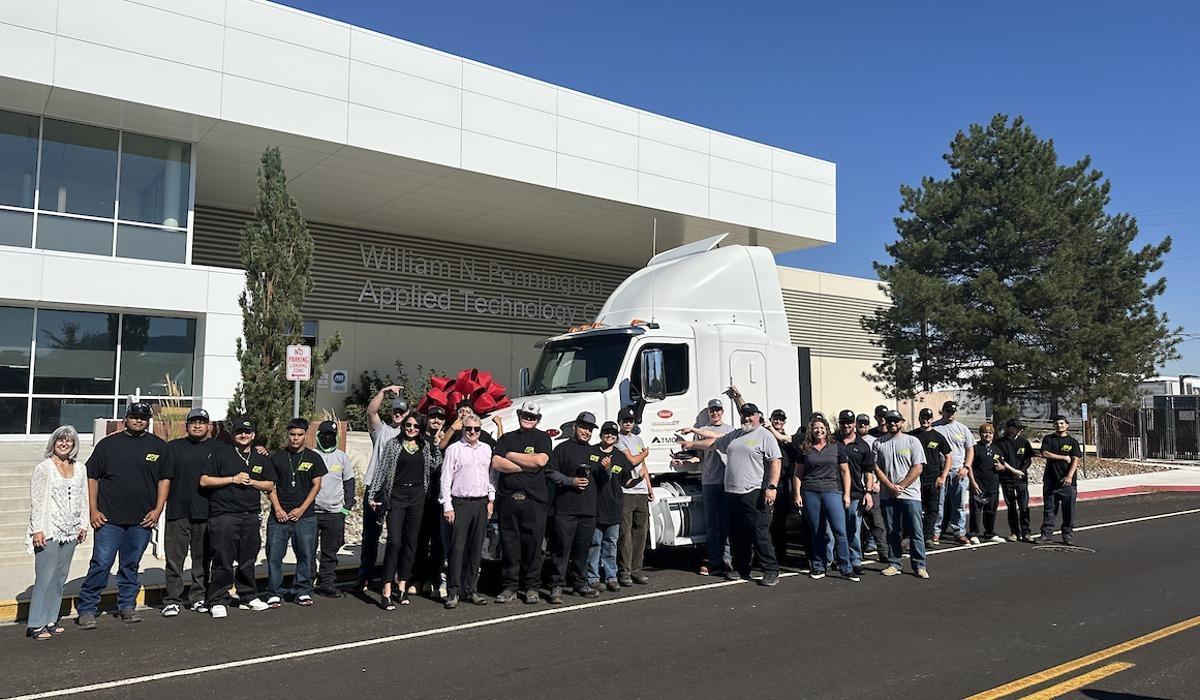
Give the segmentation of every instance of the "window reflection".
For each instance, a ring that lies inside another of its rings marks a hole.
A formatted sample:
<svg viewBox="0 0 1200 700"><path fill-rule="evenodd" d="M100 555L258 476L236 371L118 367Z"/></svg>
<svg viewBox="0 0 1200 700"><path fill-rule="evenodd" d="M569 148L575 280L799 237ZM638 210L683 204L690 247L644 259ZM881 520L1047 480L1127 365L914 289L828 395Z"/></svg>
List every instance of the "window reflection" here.
<svg viewBox="0 0 1200 700"><path fill-rule="evenodd" d="M112 256L113 223L109 222L63 217L44 214L38 214L37 249L54 250Z"/></svg>
<svg viewBox="0 0 1200 700"><path fill-rule="evenodd" d="M24 393L28 391L31 341L33 329L33 310L28 308L12 307L0 307L0 393Z"/></svg>
<svg viewBox="0 0 1200 700"><path fill-rule="evenodd" d="M92 433L94 420L98 418L113 419L113 399L103 400L67 398L34 398L32 407L31 433L50 433L62 425L71 425L80 433Z"/></svg>
<svg viewBox="0 0 1200 700"><path fill-rule="evenodd" d="M32 243L33 221L33 215L29 213L0 209L0 245L16 246L29 248Z"/></svg>
<svg viewBox="0 0 1200 700"><path fill-rule="evenodd" d="M125 315L122 322L120 394L133 394L139 392L143 395L158 396L171 395L168 383L177 387L177 395L190 395L192 390L192 376L195 340L195 320L191 319Z"/></svg>
<svg viewBox="0 0 1200 700"><path fill-rule="evenodd" d="M184 143L127 133L123 137L121 153L119 213L120 220L145 222L172 227L186 227L190 180L190 146Z"/></svg>
<svg viewBox="0 0 1200 700"><path fill-rule="evenodd" d="M41 171L39 185L39 210L104 217L113 217L116 191L118 132L98 127L46 119L43 128Z"/></svg>
<svg viewBox="0 0 1200 700"><path fill-rule="evenodd" d="M113 394L115 390L116 337L118 314L40 309L37 314L35 366L33 388L35 393L58 394Z"/></svg>
<svg viewBox="0 0 1200 700"><path fill-rule="evenodd" d="M37 157L39 118L35 116L4 112L0 112L0 205L32 208L34 204L34 197Z"/></svg>

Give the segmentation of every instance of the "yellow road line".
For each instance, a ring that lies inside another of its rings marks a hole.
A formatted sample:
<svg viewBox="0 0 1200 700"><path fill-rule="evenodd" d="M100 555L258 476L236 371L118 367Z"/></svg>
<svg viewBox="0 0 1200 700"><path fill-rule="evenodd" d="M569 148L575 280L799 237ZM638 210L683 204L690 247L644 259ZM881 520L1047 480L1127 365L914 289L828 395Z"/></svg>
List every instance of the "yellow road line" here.
<svg viewBox="0 0 1200 700"><path fill-rule="evenodd" d="M995 700L1035 686L1062 675L1069 673L1192 628L1200 626L1200 616L1197 616L1077 659L969 697L965 700Z"/></svg>
<svg viewBox="0 0 1200 700"><path fill-rule="evenodd" d="M1052 700L1068 693L1082 688L1102 679L1133 667L1132 663L1116 662L1093 670L1087 673L1049 687L1031 695L1026 696L1021 700Z"/></svg>

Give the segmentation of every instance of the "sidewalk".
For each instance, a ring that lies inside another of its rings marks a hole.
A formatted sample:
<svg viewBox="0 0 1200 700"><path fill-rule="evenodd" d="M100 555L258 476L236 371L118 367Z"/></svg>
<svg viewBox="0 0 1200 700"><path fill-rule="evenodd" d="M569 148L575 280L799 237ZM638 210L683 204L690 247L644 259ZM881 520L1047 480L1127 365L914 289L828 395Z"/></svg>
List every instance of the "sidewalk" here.
<svg viewBox="0 0 1200 700"><path fill-rule="evenodd" d="M1079 480L1077 500L1082 501L1125 496L1158 491L1200 491L1200 469L1189 466L1180 469L1086 480ZM1040 485L1030 485L1030 507L1041 506L1043 502ZM1004 510L1005 506L1002 501L999 510Z"/></svg>

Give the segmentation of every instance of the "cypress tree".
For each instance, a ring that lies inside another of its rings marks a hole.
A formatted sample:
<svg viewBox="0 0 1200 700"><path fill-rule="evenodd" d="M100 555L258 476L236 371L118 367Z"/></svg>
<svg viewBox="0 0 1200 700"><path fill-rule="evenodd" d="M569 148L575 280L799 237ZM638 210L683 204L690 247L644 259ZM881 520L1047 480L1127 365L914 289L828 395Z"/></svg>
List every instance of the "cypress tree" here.
<svg viewBox="0 0 1200 700"><path fill-rule="evenodd" d="M996 114L986 126L975 124L955 136L944 158L951 170L947 179L923 178L918 187L902 186L900 215L894 220L900 239L886 246L893 262L874 266L893 303L864 320L864 328L878 335L885 357L867 377L889 396L906 397L944 385L963 387L976 397L991 399L997 420L1013 416L1020 397L1041 397L1063 402L1107 400L1122 404L1132 400L1137 382L1177 355L1178 330L1169 329L1167 317L1156 310L1153 300L1165 291L1165 279L1149 280L1172 245L1170 238L1132 250L1138 224L1129 214L1108 214L1110 184L1086 156L1074 164L1060 165L1052 140L1040 140L1022 118Z"/></svg>
<svg viewBox="0 0 1200 700"><path fill-rule="evenodd" d="M264 151L258 173L258 193L254 218L243 227L240 243L240 259L246 274L246 287L238 299L243 315L243 334L237 341L236 354L241 370L241 381L229 405L230 414L244 411L257 422L259 441L271 446L283 445L286 424L292 415L293 390L284 373L286 345L300 343L303 321L302 310L305 299L313 289L312 270L314 244L299 206L287 191L287 181L279 148L270 147ZM318 377L322 366L342 344L340 334L335 334L323 347L313 353L313 377ZM313 415L315 379L302 384L301 416Z"/></svg>

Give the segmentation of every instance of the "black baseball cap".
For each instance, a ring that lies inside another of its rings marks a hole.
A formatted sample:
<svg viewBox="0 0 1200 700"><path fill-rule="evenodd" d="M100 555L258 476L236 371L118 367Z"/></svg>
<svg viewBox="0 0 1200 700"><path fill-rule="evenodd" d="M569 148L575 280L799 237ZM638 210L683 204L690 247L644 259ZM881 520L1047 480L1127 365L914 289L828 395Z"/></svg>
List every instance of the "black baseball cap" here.
<svg viewBox="0 0 1200 700"><path fill-rule="evenodd" d="M948 413L952 414L957 413L958 409L958 405L954 400L949 400L944 402L941 408L943 413Z"/></svg>
<svg viewBox="0 0 1200 700"><path fill-rule="evenodd" d="M186 417L185 422L199 421L210 422L210 417L208 412L202 408L192 408L188 413Z"/></svg>
<svg viewBox="0 0 1200 700"><path fill-rule="evenodd" d="M890 410L885 413L883 417L886 422L899 422L904 421L903 415L899 412L895 410Z"/></svg>
<svg viewBox="0 0 1200 700"><path fill-rule="evenodd" d="M1006 420L1005 427L1018 430L1024 429L1025 425L1019 420L1015 418Z"/></svg>
<svg viewBox="0 0 1200 700"><path fill-rule="evenodd" d="M858 414L855 420L856 424L863 425L870 425L872 419L866 414Z"/></svg>
<svg viewBox="0 0 1200 700"><path fill-rule="evenodd" d="M446 416L446 412L444 408L438 405L431 405L426 409L425 414L427 418L432 418L439 417L443 418Z"/></svg>
<svg viewBox="0 0 1200 700"><path fill-rule="evenodd" d="M392 399L391 406L393 412L402 412L407 411L408 405L405 400L400 398Z"/></svg>
<svg viewBox="0 0 1200 700"><path fill-rule="evenodd" d="M922 408L919 412L918 416L919 420L933 419L934 414L931 408Z"/></svg>
<svg viewBox="0 0 1200 700"><path fill-rule="evenodd" d="M600 427L600 435L609 434L619 434L619 428L616 422L611 421L607 421Z"/></svg>
<svg viewBox="0 0 1200 700"><path fill-rule="evenodd" d="M786 413L781 409L774 409L770 415L771 420L777 419L786 421L787 419Z"/></svg>
<svg viewBox="0 0 1200 700"><path fill-rule="evenodd" d="M883 417L888 410L888 407L885 405L877 405L874 410L874 416L877 418Z"/></svg>
<svg viewBox="0 0 1200 700"><path fill-rule="evenodd" d="M337 433L338 431L337 424L333 421L327 420L320 423L317 430L318 433Z"/></svg>
<svg viewBox="0 0 1200 700"><path fill-rule="evenodd" d="M761 411L754 403L745 403L741 408L739 413L743 416L751 416L757 414L761 415Z"/></svg>
<svg viewBox="0 0 1200 700"><path fill-rule="evenodd" d="M228 427L233 433L246 432L256 432L256 424L247 416L235 416L227 421Z"/></svg>
<svg viewBox="0 0 1200 700"><path fill-rule="evenodd" d="M618 421L623 422L636 420L635 412L633 406L626 406L618 411Z"/></svg>
<svg viewBox="0 0 1200 700"><path fill-rule="evenodd" d="M1054 421L1062 420L1068 423L1070 422L1068 417L1064 414L1055 414L1052 419Z"/></svg>
<svg viewBox="0 0 1200 700"><path fill-rule="evenodd" d="M578 415L574 422L577 426L581 426L590 428L594 430L597 427L596 418L592 412L585 411L578 414Z"/></svg>
<svg viewBox="0 0 1200 700"><path fill-rule="evenodd" d="M309 422L303 418L298 417L290 420L287 424L286 429L289 431L295 429L300 429L306 431L309 429Z"/></svg>
<svg viewBox="0 0 1200 700"><path fill-rule="evenodd" d="M838 420L839 424L853 424L856 420L856 415L853 410L845 409L839 412Z"/></svg>
<svg viewBox="0 0 1200 700"><path fill-rule="evenodd" d="M149 419L152 415L152 410L149 404L143 401L138 401L129 404L126 411L126 417L131 418L144 418Z"/></svg>

